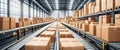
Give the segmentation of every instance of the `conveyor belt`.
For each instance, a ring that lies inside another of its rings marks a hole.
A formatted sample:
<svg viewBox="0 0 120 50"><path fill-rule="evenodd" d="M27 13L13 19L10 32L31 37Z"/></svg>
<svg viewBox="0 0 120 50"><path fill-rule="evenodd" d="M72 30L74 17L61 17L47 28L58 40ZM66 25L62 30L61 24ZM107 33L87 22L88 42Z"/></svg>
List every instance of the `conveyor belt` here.
<svg viewBox="0 0 120 50"><path fill-rule="evenodd" d="M25 38L23 39L17 43L14 43L16 44L6 49L9 50L18 50L22 47L29 41L34 37L36 37L38 35L51 25L51 24L48 25L42 28L35 32L33 32L35 33L30 35L30 36L23 37ZM2 49L4 50L4 48Z"/></svg>

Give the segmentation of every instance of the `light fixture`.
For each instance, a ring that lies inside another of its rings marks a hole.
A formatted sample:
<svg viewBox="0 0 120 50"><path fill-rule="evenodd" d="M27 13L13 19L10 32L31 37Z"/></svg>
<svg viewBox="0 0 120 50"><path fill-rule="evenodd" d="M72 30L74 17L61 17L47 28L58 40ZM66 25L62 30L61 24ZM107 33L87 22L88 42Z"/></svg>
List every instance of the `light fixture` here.
<svg viewBox="0 0 120 50"><path fill-rule="evenodd" d="M55 0L56 5L56 9L59 9L59 5L58 0Z"/></svg>
<svg viewBox="0 0 120 50"><path fill-rule="evenodd" d="M72 7L74 0L70 0L70 6L69 8L71 11Z"/></svg>
<svg viewBox="0 0 120 50"><path fill-rule="evenodd" d="M45 1L52 12L52 9L50 5L47 0L45 0Z"/></svg>

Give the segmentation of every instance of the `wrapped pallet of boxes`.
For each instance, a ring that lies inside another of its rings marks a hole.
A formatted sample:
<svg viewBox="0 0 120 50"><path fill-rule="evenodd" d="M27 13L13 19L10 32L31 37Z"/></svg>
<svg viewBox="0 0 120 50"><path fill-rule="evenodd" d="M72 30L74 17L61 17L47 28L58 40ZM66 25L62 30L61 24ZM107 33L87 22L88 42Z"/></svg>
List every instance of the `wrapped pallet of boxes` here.
<svg viewBox="0 0 120 50"><path fill-rule="evenodd" d="M120 0L115 0L115 8L119 8L120 6Z"/></svg>
<svg viewBox="0 0 120 50"><path fill-rule="evenodd" d="M5 17L0 17L0 30L8 30L9 28L9 18Z"/></svg>
<svg viewBox="0 0 120 50"><path fill-rule="evenodd" d="M50 37L51 38L51 42L53 42L54 41L55 31L43 31L45 32L41 33L40 37Z"/></svg>
<svg viewBox="0 0 120 50"><path fill-rule="evenodd" d="M120 14L116 14L115 17L115 24L116 26L120 26Z"/></svg>
<svg viewBox="0 0 120 50"><path fill-rule="evenodd" d="M29 40L29 42L25 44L25 50L50 50L50 38L46 37L34 37L33 40L32 38L30 42Z"/></svg>
<svg viewBox="0 0 120 50"><path fill-rule="evenodd" d="M16 22L15 18L9 18L9 29L17 28L16 27Z"/></svg>
<svg viewBox="0 0 120 50"><path fill-rule="evenodd" d="M68 32L60 32L60 38L73 38L72 33Z"/></svg>
<svg viewBox="0 0 120 50"><path fill-rule="evenodd" d="M107 0L101 0L101 11L105 11L107 8Z"/></svg>
<svg viewBox="0 0 120 50"><path fill-rule="evenodd" d="M109 10L113 10L115 7L115 0L107 0L107 9Z"/></svg>
<svg viewBox="0 0 120 50"><path fill-rule="evenodd" d="M108 42L120 42L120 35L119 37L120 33L120 26L102 26L102 39Z"/></svg>
<svg viewBox="0 0 120 50"><path fill-rule="evenodd" d="M60 50L84 50L84 48L83 44L78 41L78 40L71 38L60 38Z"/></svg>
<svg viewBox="0 0 120 50"><path fill-rule="evenodd" d="M16 27L22 27L22 22L17 22L16 25Z"/></svg>
<svg viewBox="0 0 120 50"><path fill-rule="evenodd" d="M101 0L96 0L96 2L95 13L101 12Z"/></svg>

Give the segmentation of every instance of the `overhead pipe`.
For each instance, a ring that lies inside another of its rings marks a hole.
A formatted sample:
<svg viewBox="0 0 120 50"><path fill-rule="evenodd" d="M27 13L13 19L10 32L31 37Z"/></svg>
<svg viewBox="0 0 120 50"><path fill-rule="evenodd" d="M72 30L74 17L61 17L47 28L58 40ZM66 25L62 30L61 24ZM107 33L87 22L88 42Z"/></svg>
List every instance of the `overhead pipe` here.
<svg viewBox="0 0 120 50"><path fill-rule="evenodd" d="M42 9L49 14L51 14L43 7L35 0L32 1L36 4Z"/></svg>

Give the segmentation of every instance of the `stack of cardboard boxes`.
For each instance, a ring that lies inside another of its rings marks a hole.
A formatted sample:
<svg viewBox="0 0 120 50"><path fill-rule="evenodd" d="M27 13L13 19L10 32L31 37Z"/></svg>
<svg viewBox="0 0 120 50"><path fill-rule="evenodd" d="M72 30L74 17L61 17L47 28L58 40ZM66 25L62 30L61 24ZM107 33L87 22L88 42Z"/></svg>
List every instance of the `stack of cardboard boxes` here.
<svg viewBox="0 0 120 50"><path fill-rule="evenodd" d="M9 29L9 18L5 17L0 17L0 30L5 30Z"/></svg>

